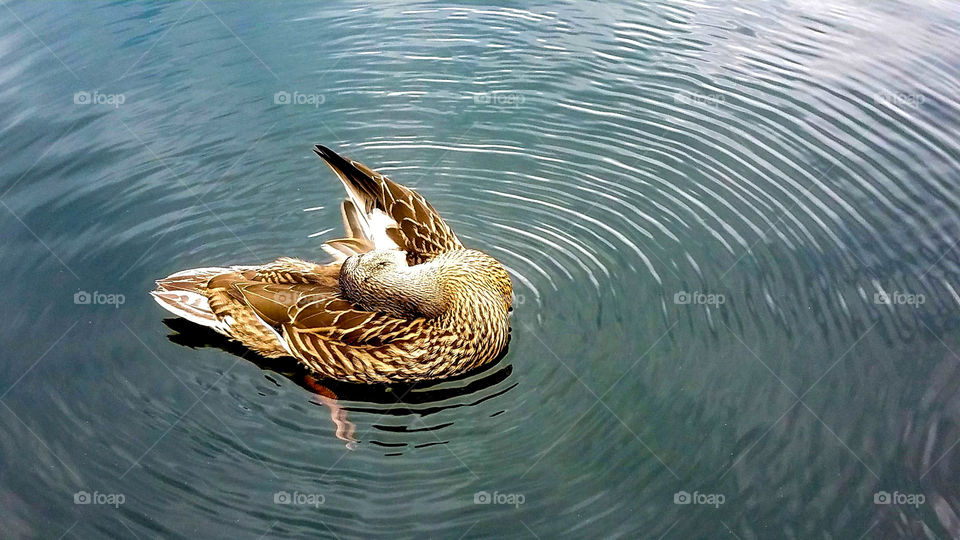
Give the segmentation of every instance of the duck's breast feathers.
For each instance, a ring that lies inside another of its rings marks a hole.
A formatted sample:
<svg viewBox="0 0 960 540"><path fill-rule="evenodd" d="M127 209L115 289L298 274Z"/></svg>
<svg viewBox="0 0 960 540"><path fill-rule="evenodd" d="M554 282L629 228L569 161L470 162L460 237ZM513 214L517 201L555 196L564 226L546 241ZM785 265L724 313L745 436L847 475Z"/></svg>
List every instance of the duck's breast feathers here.
<svg viewBox="0 0 960 540"><path fill-rule="evenodd" d="M369 242L376 249L397 249L407 252L410 261L415 264L429 260L439 254L463 247L456 235L424 197L415 191L399 184L358 162L342 156L321 145L316 145L314 150L338 176L345 187L351 207L344 206L344 221L350 235Z"/></svg>

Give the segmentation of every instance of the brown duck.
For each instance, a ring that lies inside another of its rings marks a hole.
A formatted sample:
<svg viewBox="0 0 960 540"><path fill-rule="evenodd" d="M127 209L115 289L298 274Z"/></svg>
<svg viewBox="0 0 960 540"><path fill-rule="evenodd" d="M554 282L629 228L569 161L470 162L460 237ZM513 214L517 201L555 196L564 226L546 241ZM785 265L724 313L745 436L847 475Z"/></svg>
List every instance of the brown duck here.
<svg viewBox="0 0 960 540"><path fill-rule="evenodd" d="M322 247L335 259L325 265L292 258L282 258L262 266L188 269L157 281L157 288L151 293L161 306L175 314L218 331L266 357L293 356L321 376L339 380L364 383L434 379L465 373L498 357L508 343L512 285L506 270L497 260L481 251L465 248L433 207L418 193L319 144L314 150L340 178L348 195L340 206L347 237L327 241Z"/></svg>

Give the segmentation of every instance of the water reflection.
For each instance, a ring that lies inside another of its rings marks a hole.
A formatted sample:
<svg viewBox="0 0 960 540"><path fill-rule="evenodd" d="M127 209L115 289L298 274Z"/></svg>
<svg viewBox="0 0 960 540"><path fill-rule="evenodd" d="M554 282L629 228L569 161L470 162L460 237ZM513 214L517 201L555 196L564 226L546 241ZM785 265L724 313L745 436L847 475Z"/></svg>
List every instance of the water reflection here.
<svg viewBox="0 0 960 540"><path fill-rule="evenodd" d="M500 364L509 351L509 344L496 360L468 373L440 380L411 383L377 384L358 384L318 378L292 357L266 358L244 347L240 344L210 329L179 318L164 318L163 323L173 332L167 336L171 342L191 349L212 348L221 350L248 361L267 371L281 375L314 395L312 403L324 406L329 410L336 437L346 443L347 448L355 449L358 443L364 442L388 448L412 446L408 442L378 441L372 433L367 441L358 440L356 426L350 419L350 413L400 417L413 416L422 419L445 410L474 406L504 394L516 387L516 382L501 388L494 388L509 378L514 366ZM415 428L410 426L377 424L376 420L371 425L372 429L395 434L441 431L453 422ZM439 440L435 443L411 444L419 448L448 442ZM268 374L266 378L276 383Z"/></svg>

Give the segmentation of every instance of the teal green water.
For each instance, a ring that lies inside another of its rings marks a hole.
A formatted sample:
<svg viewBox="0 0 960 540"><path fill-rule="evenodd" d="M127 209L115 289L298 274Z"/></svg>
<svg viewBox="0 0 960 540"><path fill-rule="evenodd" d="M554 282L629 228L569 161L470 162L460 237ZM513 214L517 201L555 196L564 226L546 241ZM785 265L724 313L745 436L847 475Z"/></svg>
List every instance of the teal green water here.
<svg viewBox="0 0 960 540"><path fill-rule="evenodd" d="M785 1L477 4L426 3L33 2L7 0L0 8L0 223L5 321L0 327L0 528L5 538L596 537L653 538L945 538L960 535L960 316L960 54L956 50L960 9L946 2ZM510 351L497 365L463 379L411 388L334 388L342 398L333 410L290 362L251 361L226 343L171 320L148 296L153 280L185 268L266 262L282 255L322 260L321 239L339 234L340 184L309 150L314 142L328 145L422 191L468 245L490 252L510 268L517 294Z"/></svg>

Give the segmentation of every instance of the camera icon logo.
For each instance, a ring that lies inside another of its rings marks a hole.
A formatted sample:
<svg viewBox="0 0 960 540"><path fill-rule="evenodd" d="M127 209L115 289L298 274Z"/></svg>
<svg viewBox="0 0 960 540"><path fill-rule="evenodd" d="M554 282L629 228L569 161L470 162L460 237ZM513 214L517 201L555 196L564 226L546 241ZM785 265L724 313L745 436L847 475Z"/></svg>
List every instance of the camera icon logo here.
<svg viewBox="0 0 960 540"><path fill-rule="evenodd" d="M680 291L674 294L674 303L679 305L683 305L690 304L691 300L691 294L685 291Z"/></svg>
<svg viewBox="0 0 960 540"><path fill-rule="evenodd" d="M291 103L291 96L289 92L283 91L279 91L274 94L274 103L280 105L286 105Z"/></svg>
<svg viewBox="0 0 960 540"><path fill-rule="evenodd" d="M490 493L485 491L480 491L474 494L474 504L491 504L492 500Z"/></svg>
<svg viewBox="0 0 960 540"><path fill-rule="evenodd" d="M874 504L881 504L886 505L891 503L891 498L890 493L884 491L880 491L874 494Z"/></svg>
<svg viewBox="0 0 960 540"><path fill-rule="evenodd" d="M85 491L79 491L74 494L73 498L74 500L74 504L84 504L82 505L91 504L92 500L90 493Z"/></svg>
<svg viewBox="0 0 960 540"><path fill-rule="evenodd" d="M275 493L273 498L275 504L291 504L292 500L290 493L285 491L280 491Z"/></svg>
<svg viewBox="0 0 960 540"><path fill-rule="evenodd" d="M891 302L891 298L889 294L885 292L877 292L874 296L874 303L882 305L889 305Z"/></svg>
<svg viewBox="0 0 960 540"><path fill-rule="evenodd" d="M86 105L92 102L90 93L86 91L79 91L74 94L73 100L74 104L79 105Z"/></svg>
<svg viewBox="0 0 960 540"><path fill-rule="evenodd" d="M692 500L690 493L683 491L679 491L674 494L673 500L674 498L674 504L691 504Z"/></svg>
<svg viewBox="0 0 960 540"><path fill-rule="evenodd" d="M86 291L80 290L73 295L74 303L80 305L87 305L91 304L92 300L92 295Z"/></svg>

